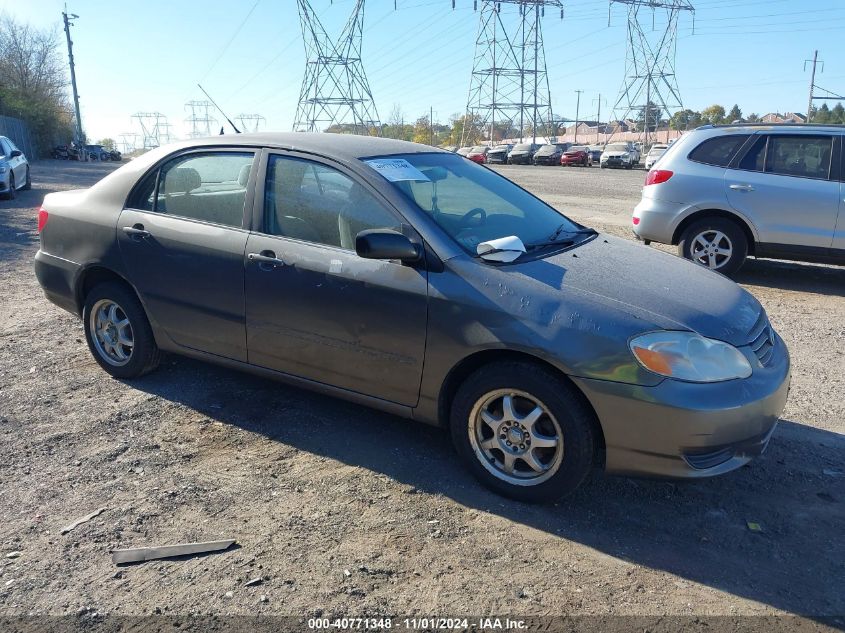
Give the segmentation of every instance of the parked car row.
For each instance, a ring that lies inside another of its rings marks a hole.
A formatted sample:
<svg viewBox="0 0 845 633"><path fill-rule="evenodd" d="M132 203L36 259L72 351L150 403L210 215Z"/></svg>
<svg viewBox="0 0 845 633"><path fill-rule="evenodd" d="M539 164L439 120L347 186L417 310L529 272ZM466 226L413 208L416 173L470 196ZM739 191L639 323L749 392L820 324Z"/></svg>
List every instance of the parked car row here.
<svg viewBox="0 0 845 633"><path fill-rule="evenodd" d="M101 145L95 144L85 145L83 148L70 143L70 145L59 145L55 146L51 154L53 159L62 160L85 160L87 155L87 160L92 161L122 161L122 153L115 149L108 149Z"/></svg>
<svg viewBox="0 0 845 633"><path fill-rule="evenodd" d="M605 146L597 145L577 145L567 142L544 144L533 143L509 144L502 144L491 147L484 145L460 148L443 148L466 157L477 163L484 164L553 165L590 167L596 163L601 167L616 167L632 169L641 163L641 145L629 142L609 144ZM655 145L649 154L652 156L651 165L669 145Z"/></svg>

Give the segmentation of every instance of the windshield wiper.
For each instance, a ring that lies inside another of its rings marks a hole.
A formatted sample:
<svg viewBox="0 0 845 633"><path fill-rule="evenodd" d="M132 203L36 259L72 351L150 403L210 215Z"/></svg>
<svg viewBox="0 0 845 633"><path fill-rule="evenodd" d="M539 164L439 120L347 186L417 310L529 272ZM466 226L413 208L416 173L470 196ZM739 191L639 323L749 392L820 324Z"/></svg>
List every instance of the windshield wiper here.
<svg viewBox="0 0 845 633"><path fill-rule="evenodd" d="M563 233L570 235L587 234L593 234L597 233L595 229L587 228L572 230L565 230L569 223L563 223L547 238L547 242L554 243L557 238Z"/></svg>
<svg viewBox="0 0 845 633"><path fill-rule="evenodd" d="M564 230L568 224L564 223L556 229L554 233L545 241L528 244L526 244L526 250L534 250L545 247L554 246L570 246L576 243L577 239L574 237L569 237L561 240L557 238L564 234L568 236L585 235L592 235L597 234L597 231L591 228L587 228L572 230Z"/></svg>

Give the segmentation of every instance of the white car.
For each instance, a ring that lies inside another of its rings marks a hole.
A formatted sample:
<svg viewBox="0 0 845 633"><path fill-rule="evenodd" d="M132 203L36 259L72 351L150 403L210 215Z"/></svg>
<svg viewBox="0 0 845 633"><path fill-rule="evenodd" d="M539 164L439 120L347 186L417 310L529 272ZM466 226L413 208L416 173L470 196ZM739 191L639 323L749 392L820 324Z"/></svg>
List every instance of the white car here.
<svg viewBox="0 0 845 633"><path fill-rule="evenodd" d="M7 199L15 198L17 190L27 190L31 188L30 169L28 161L24 155L8 137L0 136L0 184L0 194Z"/></svg>
<svg viewBox="0 0 845 633"><path fill-rule="evenodd" d="M626 143L611 143L605 147L600 160L600 168L613 167L623 167L630 170L638 163L640 158L639 153L632 144Z"/></svg>
<svg viewBox="0 0 845 633"><path fill-rule="evenodd" d="M669 146L665 144L654 144L651 148L646 157L645 164L645 169L650 170L661 156L665 153Z"/></svg>

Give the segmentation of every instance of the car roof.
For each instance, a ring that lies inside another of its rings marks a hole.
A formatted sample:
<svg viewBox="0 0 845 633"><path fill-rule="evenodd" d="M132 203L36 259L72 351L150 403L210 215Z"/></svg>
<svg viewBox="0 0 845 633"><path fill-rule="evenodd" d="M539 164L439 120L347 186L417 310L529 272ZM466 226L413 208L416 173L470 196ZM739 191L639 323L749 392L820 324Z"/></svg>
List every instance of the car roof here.
<svg viewBox="0 0 845 633"><path fill-rule="evenodd" d="M192 139L171 145L172 149L198 147L205 147L217 145L226 146L236 145L262 147L269 147L317 153L343 159L358 159L372 156L414 153L451 153L440 148L399 140L378 137L347 134L291 132L287 133L273 132L260 132L258 133L228 134Z"/></svg>
<svg viewBox="0 0 845 633"><path fill-rule="evenodd" d="M816 133L820 131L842 133L845 129L845 124L779 123L739 123L735 124L724 124L714 125L710 124L698 127L694 130L707 130L718 131L729 133L739 131L773 131L795 133Z"/></svg>

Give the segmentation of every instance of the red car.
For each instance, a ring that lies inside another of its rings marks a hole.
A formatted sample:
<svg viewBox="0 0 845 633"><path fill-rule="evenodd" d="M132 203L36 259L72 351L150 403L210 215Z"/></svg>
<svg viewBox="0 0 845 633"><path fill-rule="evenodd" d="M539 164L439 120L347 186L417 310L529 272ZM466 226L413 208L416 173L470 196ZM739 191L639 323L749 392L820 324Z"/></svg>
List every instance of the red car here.
<svg viewBox="0 0 845 633"><path fill-rule="evenodd" d="M592 166L592 156L588 147L582 146L575 146L564 152L559 163L564 166L576 165L585 166Z"/></svg>
<svg viewBox="0 0 845 633"><path fill-rule="evenodd" d="M474 146L467 155L466 157L473 161L477 163L484 164L487 162L487 155L490 148L487 146Z"/></svg>

